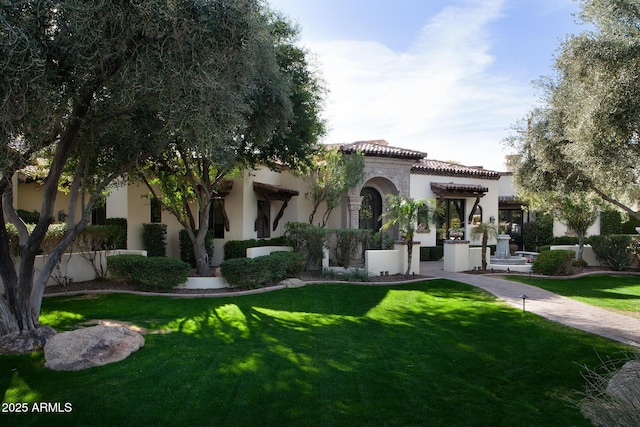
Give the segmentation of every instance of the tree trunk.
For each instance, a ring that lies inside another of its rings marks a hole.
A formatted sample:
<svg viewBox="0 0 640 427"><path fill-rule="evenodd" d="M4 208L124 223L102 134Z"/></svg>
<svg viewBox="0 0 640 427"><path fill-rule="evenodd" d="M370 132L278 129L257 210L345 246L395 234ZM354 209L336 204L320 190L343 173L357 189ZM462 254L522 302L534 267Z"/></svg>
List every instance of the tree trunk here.
<svg viewBox="0 0 640 427"><path fill-rule="evenodd" d="M207 252L205 243L206 239L207 229L203 229L199 229L194 242L193 245L196 264L196 271L199 276L211 276L211 270L209 261L209 257Z"/></svg>
<svg viewBox="0 0 640 427"><path fill-rule="evenodd" d="M413 237L411 237L407 239L407 255L408 265L407 269L405 273L405 276L409 276L411 269L412 262L413 242Z"/></svg>
<svg viewBox="0 0 640 427"><path fill-rule="evenodd" d="M581 233L577 233L578 241L578 248L577 257L576 255L577 260L581 260L583 259L584 241L585 236Z"/></svg>
<svg viewBox="0 0 640 427"><path fill-rule="evenodd" d="M482 269L485 270L487 269L486 251L487 247L488 239L488 235L487 231L484 231L482 237L482 256L481 254L482 260Z"/></svg>

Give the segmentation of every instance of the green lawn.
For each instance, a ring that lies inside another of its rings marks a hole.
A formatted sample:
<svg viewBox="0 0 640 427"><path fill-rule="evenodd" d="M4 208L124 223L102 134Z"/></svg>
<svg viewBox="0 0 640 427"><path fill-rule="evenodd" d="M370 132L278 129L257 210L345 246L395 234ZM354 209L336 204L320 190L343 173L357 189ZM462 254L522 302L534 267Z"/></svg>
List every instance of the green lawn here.
<svg viewBox="0 0 640 427"><path fill-rule="evenodd" d="M510 276L509 279L533 285L576 300L597 306L634 313L640 313L640 276L620 275L595 275L574 279L529 278L522 276Z"/></svg>
<svg viewBox="0 0 640 427"><path fill-rule="evenodd" d="M408 285L385 287L346 285L316 285L250 296L209 299L187 299L117 295L45 298L42 319L62 332L91 319L125 320L147 329L146 346L122 362L78 372L56 372L43 368L43 355L0 356L0 382L4 402L56 402L72 404L72 412L63 414L0 414L0 425L81 425L290 426L587 426L591 423L563 399L574 396L574 390L583 390L582 366L597 367L601 358L621 357L625 346L547 321L532 314L513 309L473 287L445 280L434 280Z"/></svg>

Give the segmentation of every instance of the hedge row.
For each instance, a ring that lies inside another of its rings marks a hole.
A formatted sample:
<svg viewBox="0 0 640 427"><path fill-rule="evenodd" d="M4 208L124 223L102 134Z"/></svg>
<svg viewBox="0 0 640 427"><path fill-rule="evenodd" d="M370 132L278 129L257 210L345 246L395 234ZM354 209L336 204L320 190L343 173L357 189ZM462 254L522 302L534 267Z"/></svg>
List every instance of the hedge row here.
<svg viewBox="0 0 640 427"><path fill-rule="evenodd" d="M276 251L268 255L252 258L234 258L224 261L220 266L222 275L231 286L246 286L250 288L256 288L263 287L271 283L275 283L288 277L298 277L303 270L305 261L304 256L298 253L286 251Z"/></svg>
<svg viewBox="0 0 640 427"><path fill-rule="evenodd" d="M437 261L441 259L444 255L444 246L436 246L434 247L420 247L420 261Z"/></svg>
<svg viewBox="0 0 640 427"><path fill-rule="evenodd" d="M246 249L251 247L274 246L290 246L289 240L285 237L275 237L277 238L265 239L232 240L227 241L224 246L224 259L227 260L246 257Z"/></svg>
<svg viewBox="0 0 640 427"><path fill-rule="evenodd" d="M141 285L146 288L161 290L169 290L187 280L190 268L188 264L177 259L166 257L147 257L140 255L126 255L107 256L107 264L109 272L117 279L133 285Z"/></svg>

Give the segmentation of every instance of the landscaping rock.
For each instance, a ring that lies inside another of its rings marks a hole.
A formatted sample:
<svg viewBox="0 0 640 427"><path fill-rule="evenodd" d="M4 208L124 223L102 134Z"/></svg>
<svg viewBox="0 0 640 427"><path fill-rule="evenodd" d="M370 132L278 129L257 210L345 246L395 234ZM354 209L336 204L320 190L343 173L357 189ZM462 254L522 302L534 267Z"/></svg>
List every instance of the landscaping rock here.
<svg viewBox="0 0 640 427"><path fill-rule="evenodd" d="M289 279L282 280L279 284L284 286L287 288L296 288L305 286L305 282L297 278L287 278Z"/></svg>
<svg viewBox="0 0 640 427"><path fill-rule="evenodd" d="M55 370L66 371L75 371L119 361L124 359L144 345L144 338L138 333L122 327L114 327L99 325L72 331L60 333L49 339L44 347L45 367Z"/></svg>
<svg viewBox="0 0 640 427"><path fill-rule="evenodd" d="M628 405L635 410L640 410L640 360L633 360L626 363L620 370L616 372L610 380L607 389L607 393Z"/></svg>

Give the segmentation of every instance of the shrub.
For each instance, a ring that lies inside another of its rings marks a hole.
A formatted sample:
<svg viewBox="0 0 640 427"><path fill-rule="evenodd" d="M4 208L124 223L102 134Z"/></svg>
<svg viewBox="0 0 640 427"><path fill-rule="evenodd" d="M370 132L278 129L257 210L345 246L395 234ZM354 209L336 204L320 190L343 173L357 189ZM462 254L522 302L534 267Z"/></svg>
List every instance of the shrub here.
<svg viewBox="0 0 640 427"><path fill-rule="evenodd" d="M372 250L386 250L393 249L393 240L388 232L379 231L369 235L366 239L366 248Z"/></svg>
<svg viewBox="0 0 640 427"><path fill-rule="evenodd" d="M246 249L251 247L274 246L290 246L290 241L285 237L285 236L268 239L231 240L226 242L224 246L224 259L228 260L236 258L246 258Z"/></svg>
<svg viewBox="0 0 640 427"><path fill-rule="evenodd" d="M317 227L307 223L300 223L288 222L285 227L285 235L289 240L295 251L304 255L306 259L305 271L310 270L312 266L320 266L323 256L323 251L326 241L326 230L320 227Z"/></svg>
<svg viewBox="0 0 640 427"><path fill-rule="evenodd" d="M153 257L151 258L139 255L117 255L107 257L108 271L119 280L122 280L129 284L137 285L141 285L147 288L163 290L168 290L186 281L189 273L189 264L176 259L165 257Z"/></svg>
<svg viewBox="0 0 640 427"><path fill-rule="evenodd" d="M231 286L246 286L250 288L257 288L262 287L268 284L277 282L287 277L294 277L299 275L304 265L304 256L297 253L285 251L278 251L267 255L254 258L233 258L229 260L225 260L220 266L222 275Z"/></svg>
<svg viewBox="0 0 640 427"><path fill-rule="evenodd" d="M166 248L167 244L166 241L167 227L165 224L155 223L143 224L143 233L142 231L143 247L147 252L147 257L166 257Z"/></svg>
<svg viewBox="0 0 640 427"><path fill-rule="evenodd" d="M621 234L622 230L622 216L620 211L608 209L604 210L600 213L600 235L604 235Z"/></svg>
<svg viewBox="0 0 640 427"><path fill-rule="evenodd" d="M629 235L608 235L606 236L591 236L590 240L597 259L603 264L617 271L623 270L631 266L632 262L632 237Z"/></svg>
<svg viewBox="0 0 640 427"><path fill-rule="evenodd" d="M444 255L444 246L435 246L433 247L420 247L420 261L436 261L441 259Z"/></svg>
<svg viewBox="0 0 640 427"><path fill-rule="evenodd" d="M40 213L36 210L32 211L28 211L21 209L17 209L16 212L21 219L27 224L37 224L37 221L38 223L40 217Z"/></svg>
<svg viewBox="0 0 640 427"><path fill-rule="evenodd" d="M196 268L196 263L193 244L188 234L187 230L184 229L179 232L179 245L180 259L183 261L188 263L192 267ZM213 236L213 230L208 230L205 237L205 247L210 260L213 256L214 251ZM194 233L198 234L198 230L194 230Z"/></svg>
<svg viewBox="0 0 640 427"><path fill-rule="evenodd" d="M106 218L105 225L119 228L119 232L112 235L107 243L108 246L115 249L127 249L127 232L128 224L126 218Z"/></svg>
<svg viewBox="0 0 640 427"><path fill-rule="evenodd" d="M541 246L550 244L553 238L553 217L545 214L539 214L535 221L526 223L523 226L523 241L525 250L534 251Z"/></svg>
<svg viewBox="0 0 640 427"><path fill-rule="evenodd" d="M341 229L337 230L331 230L330 232L336 235L336 246L334 252L338 266L349 267L351 260L355 258L358 254L358 250L362 242L366 243L371 232L370 230L348 229Z"/></svg>
<svg viewBox="0 0 640 427"><path fill-rule="evenodd" d="M551 250L540 253L533 262L532 269L533 273L548 275L567 275L572 274L573 270L572 266L575 256L575 252L568 250Z"/></svg>
<svg viewBox="0 0 640 427"><path fill-rule="evenodd" d="M551 250L550 247L550 245L543 245L538 248L538 252L542 252Z"/></svg>
<svg viewBox="0 0 640 427"><path fill-rule="evenodd" d="M574 236L557 236L552 239L552 240L550 244L551 246L556 245L577 245L578 243L578 238Z"/></svg>

